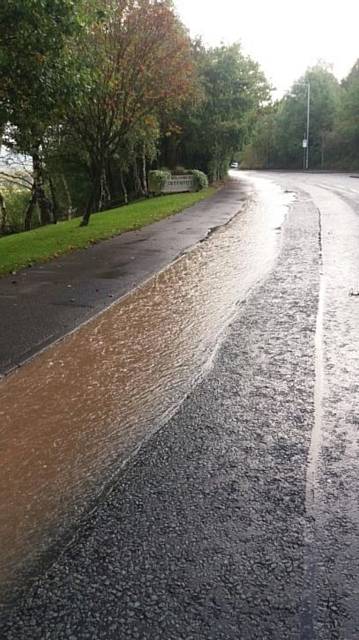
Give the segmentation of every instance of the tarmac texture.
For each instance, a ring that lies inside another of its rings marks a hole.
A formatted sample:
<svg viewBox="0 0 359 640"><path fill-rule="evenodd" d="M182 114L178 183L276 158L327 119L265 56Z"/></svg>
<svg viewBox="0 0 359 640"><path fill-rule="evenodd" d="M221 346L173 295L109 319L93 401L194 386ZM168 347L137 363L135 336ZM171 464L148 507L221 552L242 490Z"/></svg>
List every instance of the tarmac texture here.
<svg viewBox="0 0 359 640"><path fill-rule="evenodd" d="M359 343L359 189L349 176L282 173L261 174L297 195L282 227L280 253L269 275L238 305L236 315L227 330L208 374L190 393L170 421L146 443L125 471L121 473L65 551L10 611L3 624L1 637L10 640L359 640L359 524L358 421L359 386L357 382Z"/></svg>
<svg viewBox="0 0 359 640"><path fill-rule="evenodd" d="M73 543L12 614L4 630L6 639L137 639L235 640L299 638L305 567L305 513L306 467L314 419L314 345L319 289L319 217L310 202L293 207L284 227L281 255L271 275L238 310L238 316L229 329L211 372L186 400L175 417L148 444L115 485Z"/></svg>

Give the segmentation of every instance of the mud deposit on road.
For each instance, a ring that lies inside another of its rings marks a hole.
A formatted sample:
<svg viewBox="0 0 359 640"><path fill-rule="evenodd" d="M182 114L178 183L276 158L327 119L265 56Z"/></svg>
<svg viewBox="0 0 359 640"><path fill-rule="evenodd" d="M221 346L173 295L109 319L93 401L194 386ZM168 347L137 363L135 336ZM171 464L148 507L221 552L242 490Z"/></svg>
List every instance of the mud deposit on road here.
<svg viewBox="0 0 359 640"><path fill-rule="evenodd" d="M95 502L104 487L143 442L170 417L210 363L224 329L236 306L271 268L278 249L278 234L290 197L271 184L257 180L258 195L240 215L133 293L34 359L14 374L0 382L1 514L0 528L1 548L0 588L4 599L15 594L29 576L46 564L64 536L72 532L84 514Z"/></svg>

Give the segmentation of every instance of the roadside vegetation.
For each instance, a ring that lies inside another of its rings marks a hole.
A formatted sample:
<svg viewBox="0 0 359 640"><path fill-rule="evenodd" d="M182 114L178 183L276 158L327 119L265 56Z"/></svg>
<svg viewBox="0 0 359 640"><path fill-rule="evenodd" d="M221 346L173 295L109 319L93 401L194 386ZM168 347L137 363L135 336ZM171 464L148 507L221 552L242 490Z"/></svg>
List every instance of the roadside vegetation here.
<svg viewBox="0 0 359 640"><path fill-rule="evenodd" d="M352 170L359 169L359 59L354 65L348 76L340 84L333 74L330 65L322 63L307 70L305 74L294 83L290 91L280 100L270 105L259 114L249 142L240 156L243 167L267 169L274 168L299 169L303 167L303 155L302 140L306 138L307 90L308 82L310 86L310 112L309 167L313 169L325 169Z"/></svg>
<svg viewBox="0 0 359 640"><path fill-rule="evenodd" d="M303 164L302 142L306 126L306 83L311 84L310 168L359 169L359 60L346 79L339 83L328 65L320 64L308 70L281 100L271 102L271 88L258 64L243 52L239 44L208 48L199 40L192 40L177 15L172 0L2 0L0 4L1 32L12 36L0 38L0 145L8 160L0 164L0 237L66 220L76 220L70 227L89 224L91 213L108 210L149 196L148 171L185 173L198 170L205 173L211 183L224 178L232 161L238 161L243 168L301 168Z"/></svg>
<svg viewBox="0 0 359 640"><path fill-rule="evenodd" d="M56 225L49 225L27 232L10 235L0 239L0 274L4 275L15 271L21 268L30 266L70 252L76 249L85 248L100 241L123 233L130 230L134 230L179 212L212 195L215 191L214 186L196 193L177 194L146 200L93 215L90 226L80 227L76 219L60 223Z"/></svg>
<svg viewBox="0 0 359 640"><path fill-rule="evenodd" d="M211 182L223 179L234 153L243 146L253 126L255 117L269 101L270 88L257 63L243 53L239 44L208 49L200 41L191 39L176 13L171 0L3 0L0 4L0 21L3 33L12 33L10 38L0 38L0 140L10 159L23 163L0 169L0 190L4 204L0 208L0 234L28 230L66 219L79 218L76 224L88 225L91 215L148 196L148 170L199 170L205 173ZM11 184L21 191L21 201L11 190ZM18 184L30 177L30 184Z"/></svg>

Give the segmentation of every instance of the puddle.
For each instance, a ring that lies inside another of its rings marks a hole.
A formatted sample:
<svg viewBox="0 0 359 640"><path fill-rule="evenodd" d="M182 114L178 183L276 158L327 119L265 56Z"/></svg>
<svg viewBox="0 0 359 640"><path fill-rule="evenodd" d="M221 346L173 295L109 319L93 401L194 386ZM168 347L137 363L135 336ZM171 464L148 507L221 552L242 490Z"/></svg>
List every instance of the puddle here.
<svg viewBox="0 0 359 640"><path fill-rule="evenodd" d="M245 299L250 289L268 272L278 251L279 241L276 229L282 223L290 197L266 180L257 180L257 195L248 201L248 206L230 223L132 293L0 382L0 446L1 450L0 489L1 508L0 523L1 552L0 587L3 602L15 594L35 568L41 571L48 550L61 549L61 541L98 497L103 488L142 442L161 426L176 409L211 360L219 340L238 302Z"/></svg>

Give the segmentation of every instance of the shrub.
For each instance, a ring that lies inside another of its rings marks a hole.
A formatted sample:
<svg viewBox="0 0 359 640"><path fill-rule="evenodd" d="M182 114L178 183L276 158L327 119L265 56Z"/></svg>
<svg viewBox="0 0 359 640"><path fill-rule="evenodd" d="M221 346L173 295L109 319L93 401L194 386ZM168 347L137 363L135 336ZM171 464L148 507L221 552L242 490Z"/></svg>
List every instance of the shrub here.
<svg viewBox="0 0 359 640"><path fill-rule="evenodd" d="M161 170L154 170L149 172L148 177L148 187L150 192L155 193L161 193L161 191L165 185L167 179L171 178L171 172L165 168Z"/></svg>
<svg viewBox="0 0 359 640"><path fill-rule="evenodd" d="M163 170L150 171L148 177L149 191L156 194L160 193L164 187L167 180L171 178L171 172L166 169L161 169ZM172 175L177 176L184 175L193 176L194 182L194 191L199 191L208 188L209 184L206 174L198 170L186 170L178 166Z"/></svg>
<svg viewBox="0 0 359 640"><path fill-rule="evenodd" d="M8 186L0 188L6 205L6 212L5 233L16 233L23 230L25 210L28 204L30 197L30 191L28 190L13 186ZM38 226L39 222L34 215L34 226Z"/></svg>
<svg viewBox="0 0 359 640"><path fill-rule="evenodd" d="M174 169L173 174L173 175L177 176L188 175L190 172L185 168L181 166L178 166Z"/></svg>
<svg viewBox="0 0 359 640"><path fill-rule="evenodd" d="M207 189L209 185L208 179L205 173L199 170L194 169L188 172L189 174L193 175L195 183L195 190L198 191L205 189Z"/></svg>

